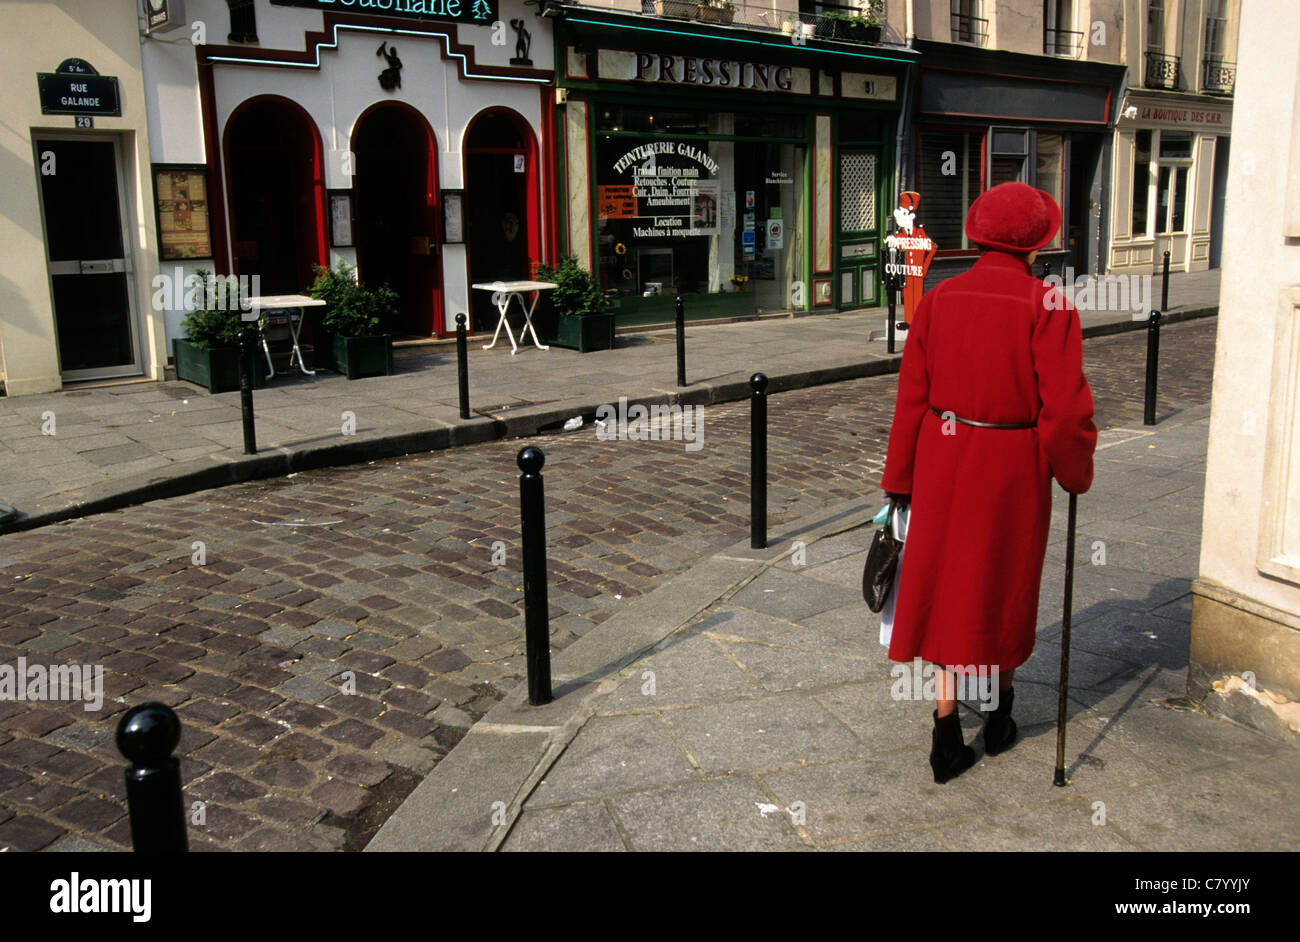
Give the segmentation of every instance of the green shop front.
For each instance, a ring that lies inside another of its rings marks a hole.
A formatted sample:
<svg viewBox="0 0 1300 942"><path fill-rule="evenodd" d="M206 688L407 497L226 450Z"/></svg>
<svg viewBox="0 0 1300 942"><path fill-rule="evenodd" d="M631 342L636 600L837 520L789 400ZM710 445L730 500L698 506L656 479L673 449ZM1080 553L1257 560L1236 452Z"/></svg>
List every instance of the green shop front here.
<svg viewBox="0 0 1300 942"><path fill-rule="evenodd" d="M880 303L880 238L892 204L897 123L911 54L901 49L811 40L800 46L778 31L702 25L658 17L565 6L557 22L557 158L560 186L557 242L594 273L620 328L670 322L680 293L689 319L744 317L778 312L855 309Z"/></svg>

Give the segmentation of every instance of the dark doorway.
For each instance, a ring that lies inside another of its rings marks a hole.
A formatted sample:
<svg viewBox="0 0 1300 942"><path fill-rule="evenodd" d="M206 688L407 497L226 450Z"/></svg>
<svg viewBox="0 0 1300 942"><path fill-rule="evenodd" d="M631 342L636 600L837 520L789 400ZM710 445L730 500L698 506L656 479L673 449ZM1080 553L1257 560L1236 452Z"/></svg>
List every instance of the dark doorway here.
<svg viewBox="0 0 1300 942"><path fill-rule="evenodd" d="M1066 264L1072 266L1076 276L1096 272L1098 265L1097 255L1099 246L1101 191L1100 171L1101 141L1097 135L1073 136L1069 144L1068 167L1068 205L1064 207L1067 223L1067 249Z"/></svg>
<svg viewBox="0 0 1300 942"><path fill-rule="evenodd" d="M530 279L539 254L537 175L536 149L531 131L519 116L499 109L476 116L467 132L465 166L468 256L470 283ZM471 290L471 316L477 329L494 328L498 315L488 292Z"/></svg>
<svg viewBox="0 0 1300 942"><path fill-rule="evenodd" d="M1208 264L1209 269L1217 269L1221 267L1226 188L1229 163L1230 137L1219 135L1216 139L1211 200L1210 241Z"/></svg>
<svg viewBox="0 0 1300 942"><path fill-rule="evenodd" d="M36 141L38 170L61 371L65 379L91 379L139 372L127 278L127 251L119 195L117 145L113 140L99 139L42 139Z"/></svg>
<svg viewBox="0 0 1300 942"><path fill-rule="evenodd" d="M326 263L323 218L323 166L320 143L314 124L301 108L285 99L265 98L245 103L231 118L227 126L226 143L229 172L232 227L236 275L259 276L258 290L262 295L304 293L314 281L313 265Z"/></svg>
<svg viewBox="0 0 1300 942"><path fill-rule="evenodd" d="M442 310L436 206L438 195L434 140L427 122L414 110L399 103L384 103L362 114L353 133L352 148L357 157L354 180L358 229L357 247L359 275L362 283L374 287L387 283L399 296L397 322L382 326L396 334L417 337L447 333L443 319L435 315Z"/></svg>

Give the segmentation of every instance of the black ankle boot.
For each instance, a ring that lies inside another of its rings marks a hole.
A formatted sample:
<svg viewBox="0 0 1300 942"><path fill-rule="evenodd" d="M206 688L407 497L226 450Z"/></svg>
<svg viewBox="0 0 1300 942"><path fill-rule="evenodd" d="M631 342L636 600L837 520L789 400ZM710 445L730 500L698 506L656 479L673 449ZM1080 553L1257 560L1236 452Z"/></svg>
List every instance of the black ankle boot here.
<svg viewBox="0 0 1300 942"><path fill-rule="evenodd" d="M1018 729L1015 722L1010 715L1014 700L1014 688L1010 688L1000 695L998 707L990 713L984 729L985 751L987 755L997 755L1009 749L1015 743Z"/></svg>
<svg viewBox="0 0 1300 942"><path fill-rule="evenodd" d="M941 718L935 710L934 715L935 726L933 731L930 761L936 783L942 784L955 777L973 765L975 760L974 749L964 744L958 711Z"/></svg>

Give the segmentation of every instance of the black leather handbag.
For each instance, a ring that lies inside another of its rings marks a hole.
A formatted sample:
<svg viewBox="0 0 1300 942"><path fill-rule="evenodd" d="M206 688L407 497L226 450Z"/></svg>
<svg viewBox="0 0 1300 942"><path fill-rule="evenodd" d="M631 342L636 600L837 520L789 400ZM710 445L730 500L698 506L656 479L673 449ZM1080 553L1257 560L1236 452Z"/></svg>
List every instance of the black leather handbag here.
<svg viewBox="0 0 1300 942"><path fill-rule="evenodd" d="M866 558L862 579L863 597L871 611L878 613L883 610L894 582L894 577L903 543L895 538L892 531L893 509L884 524L876 532Z"/></svg>

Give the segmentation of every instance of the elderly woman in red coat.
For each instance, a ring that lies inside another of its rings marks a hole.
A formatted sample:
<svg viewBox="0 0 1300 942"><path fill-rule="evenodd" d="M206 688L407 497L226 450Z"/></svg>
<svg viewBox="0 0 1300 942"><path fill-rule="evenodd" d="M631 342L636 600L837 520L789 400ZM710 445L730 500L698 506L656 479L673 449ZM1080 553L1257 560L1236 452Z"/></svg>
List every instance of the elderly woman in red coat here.
<svg viewBox="0 0 1300 942"><path fill-rule="evenodd" d="M918 657L941 668L930 761L936 782L945 782L974 763L974 750L964 744L956 706L956 673L986 672L997 677L999 696L984 729L985 753L993 756L1013 745L1017 730L1011 715L1014 671L1030 657L1035 642L1039 589L1050 523L1052 478L1072 493L1083 494L1091 487L1096 439L1091 391L1082 370L1082 336L1078 313L1060 293L1032 275L1030 264L1060 227L1061 211L1049 194L1014 181L994 187L977 198L965 219L967 236L984 250L971 271L941 283L923 298L906 339L882 487L896 503L910 501L913 509L898 586L889 658L906 663Z"/></svg>

